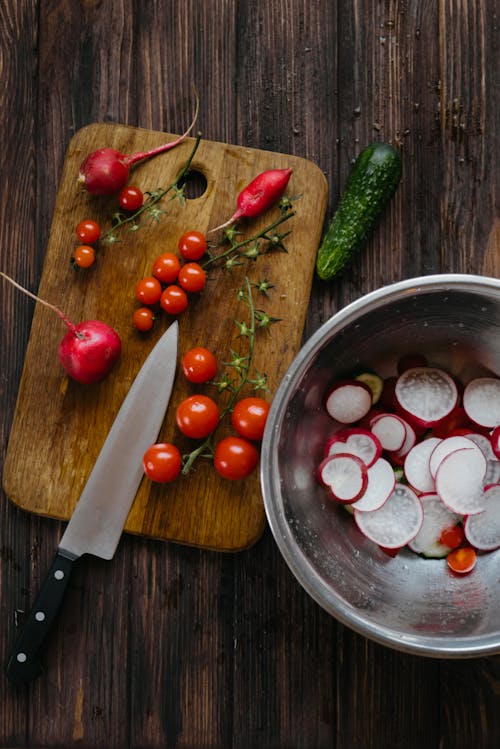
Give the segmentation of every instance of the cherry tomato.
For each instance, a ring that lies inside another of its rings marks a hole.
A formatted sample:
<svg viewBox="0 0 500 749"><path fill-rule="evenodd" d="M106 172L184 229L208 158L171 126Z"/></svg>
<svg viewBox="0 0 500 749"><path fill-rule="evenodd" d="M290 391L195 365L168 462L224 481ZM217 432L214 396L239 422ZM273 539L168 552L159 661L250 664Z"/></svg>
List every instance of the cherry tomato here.
<svg viewBox="0 0 500 749"><path fill-rule="evenodd" d="M126 186L120 193L119 198L119 202L122 209L128 211L133 212L137 210L142 206L144 197L142 192L137 186Z"/></svg>
<svg viewBox="0 0 500 749"><path fill-rule="evenodd" d="M188 299L184 290L176 285L169 285L164 290L160 298L160 305L167 313L175 315L182 313L188 307Z"/></svg>
<svg viewBox="0 0 500 749"><path fill-rule="evenodd" d="M154 321L154 317L153 313L149 307L142 307L135 310L133 314L133 324L136 329L143 332L148 331L153 327Z"/></svg>
<svg viewBox="0 0 500 749"><path fill-rule="evenodd" d="M450 552L446 557L449 568L454 572L460 574L467 574L474 568L477 560L477 555L475 550L471 547L460 547Z"/></svg>
<svg viewBox="0 0 500 749"><path fill-rule="evenodd" d="M187 231L180 237L178 245L179 250L183 258L190 261L195 261L200 259L206 251L207 247L207 241L205 236L201 232L195 231Z"/></svg>
<svg viewBox="0 0 500 749"><path fill-rule="evenodd" d="M184 375L190 382L197 383L203 383L212 379L215 375L217 371L217 362L215 357L210 351L203 347L196 347L186 352L182 359L182 367Z"/></svg>
<svg viewBox="0 0 500 749"><path fill-rule="evenodd" d="M463 541L464 537L464 533L462 527L457 525L444 529L440 535L439 539L439 543L452 549L457 549Z"/></svg>
<svg viewBox="0 0 500 749"><path fill-rule="evenodd" d="M94 250L91 246L85 245L81 245L76 248L73 254L73 261L76 266L82 268L89 268L94 264L95 260L95 254Z"/></svg>
<svg viewBox="0 0 500 749"><path fill-rule="evenodd" d="M254 470L257 465L259 457L258 451L252 443L241 437L234 436L230 436L221 440L216 446L214 456L214 467L221 476L227 479L234 480L245 478Z"/></svg>
<svg viewBox="0 0 500 749"><path fill-rule="evenodd" d="M152 275L162 282L168 284L174 283L177 279L181 266L178 256L173 253L163 253L156 258L153 264Z"/></svg>
<svg viewBox="0 0 500 749"><path fill-rule="evenodd" d="M216 427L219 421L220 415L219 409L217 405L212 399L205 395L195 394L182 401L177 408L176 415L176 422L178 427L186 436L197 439L208 436Z"/></svg>
<svg viewBox="0 0 500 749"><path fill-rule="evenodd" d="M262 440L270 404L261 398L255 397L248 397L237 402L233 410L231 418L233 427L238 433L241 436L251 440Z"/></svg>
<svg viewBox="0 0 500 749"><path fill-rule="evenodd" d="M79 223L76 230L78 236L82 243L87 244L92 244L98 241L101 231L99 224L93 220L87 219Z"/></svg>
<svg viewBox="0 0 500 749"><path fill-rule="evenodd" d="M146 476L155 482L164 483L170 482L176 479L180 472L182 461L181 453L175 445L168 443L157 443L149 447L146 451L143 457L143 469Z"/></svg>
<svg viewBox="0 0 500 749"><path fill-rule="evenodd" d="M179 285L186 291L194 293L200 292L206 284L206 273L198 263L191 262L186 264L179 270L178 281Z"/></svg>
<svg viewBox="0 0 500 749"><path fill-rule="evenodd" d="M136 286L136 290L135 291L137 299L143 304L148 305L154 305L159 301L162 294L162 288L160 282L152 276L148 276L139 280Z"/></svg>

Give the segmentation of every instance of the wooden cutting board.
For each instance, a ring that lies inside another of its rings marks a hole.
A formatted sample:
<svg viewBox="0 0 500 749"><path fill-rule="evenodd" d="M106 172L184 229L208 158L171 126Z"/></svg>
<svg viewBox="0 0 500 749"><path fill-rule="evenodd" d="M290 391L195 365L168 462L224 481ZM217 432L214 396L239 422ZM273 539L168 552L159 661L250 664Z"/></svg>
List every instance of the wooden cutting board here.
<svg viewBox="0 0 500 749"><path fill-rule="evenodd" d="M219 268L210 270L207 286L180 318L180 355L197 344L211 348L220 362L228 362L231 348L245 354L246 339L238 338L234 320L247 320L247 309L236 297L246 275L254 283L266 277L274 286L267 298L256 292L255 305L281 321L258 334L252 370L268 374L269 400L300 345L327 200L327 185L324 175L315 164L299 157L201 140L190 169L207 180L204 193L183 203L166 199L160 204L164 212L157 222L147 223L135 232L121 232L120 242L99 248L98 261L91 270L75 272L69 261L76 243L75 227L81 219L94 218L108 229L117 199L91 197L77 186L78 167L85 156L97 148L108 146L129 154L175 139L174 135L110 124L93 124L82 129L72 138L65 161L38 295L62 308L75 323L96 317L115 327L122 339L123 351L119 364L103 383L85 387L67 377L58 362L57 349L66 328L48 308L36 305L3 474L3 484L8 497L23 510L58 519L69 519L123 398L150 349L171 322L160 309L153 331L145 335L134 330L130 321L137 304L134 293L137 280L151 273L152 260L163 251L176 251L179 236L188 228L205 232L233 214L237 193L259 173L267 169L291 167L293 172L286 194L300 197L293 202L297 214L279 229L292 232L285 241L288 252L273 251L244 263L230 273ZM243 481L230 482L220 478L208 461L199 460L190 474L166 486L143 480L124 529L130 533L217 550L235 551L250 547L260 536L266 523L258 472ZM190 138L173 150L144 162L135 168L130 180L146 192L171 184L189 157L195 141ZM192 386L178 370L174 391L159 439L175 442L184 453L196 445L180 435L174 424L175 407L185 396L200 390L218 399L214 386ZM239 222L242 237L252 235L280 213L275 207L264 218ZM220 437L231 431L229 425L221 424ZM213 243L220 239L221 232L211 235ZM221 363L219 375L228 370ZM201 179L194 182L200 192Z"/></svg>

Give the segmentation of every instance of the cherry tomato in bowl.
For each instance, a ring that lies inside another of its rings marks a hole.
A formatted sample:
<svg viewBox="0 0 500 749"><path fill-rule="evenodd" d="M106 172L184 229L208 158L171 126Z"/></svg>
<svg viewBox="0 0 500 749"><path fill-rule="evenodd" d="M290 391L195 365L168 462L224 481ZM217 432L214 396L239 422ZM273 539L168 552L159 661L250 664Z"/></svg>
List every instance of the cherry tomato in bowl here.
<svg viewBox="0 0 500 749"><path fill-rule="evenodd" d="M228 436L220 441L215 448L214 459L214 466L218 473L224 478L231 480L236 480L244 478L251 474L258 464L259 454L255 446L247 440L241 437L235 436Z"/></svg>
<svg viewBox="0 0 500 749"><path fill-rule="evenodd" d="M210 397L199 394L195 394L184 399L178 406L176 412L176 423L181 432L187 436L195 439L204 438L214 431L219 421L220 413L218 406Z"/></svg>
<svg viewBox="0 0 500 749"><path fill-rule="evenodd" d="M154 482L163 483L167 483L176 479L181 471L182 459L179 449L174 445L170 443L156 443L148 448L143 457L143 469L146 476Z"/></svg>
<svg viewBox="0 0 500 749"><path fill-rule="evenodd" d="M190 382L199 384L207 382L213 378L217 371L217 361L213 353L203 347L196 347L187 351L182 358L181 363L184 375Z"/></svg>
<svg viewBox="0 0 500 749"><path fill-rule="evenodd" d="M261 398L255 397L247 397L237 402L233 410L231 417L232 425L239 435L251 440L261 440L263 435L270 406L268 402Z"/></svg>

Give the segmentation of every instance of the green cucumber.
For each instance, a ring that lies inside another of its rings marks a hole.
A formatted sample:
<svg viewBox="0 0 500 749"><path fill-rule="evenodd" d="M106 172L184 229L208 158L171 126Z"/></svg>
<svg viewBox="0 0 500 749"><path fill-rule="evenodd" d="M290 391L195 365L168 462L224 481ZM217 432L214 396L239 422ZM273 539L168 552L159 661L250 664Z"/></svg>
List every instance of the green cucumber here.
<svg viewBox="0 0 500 749"><path fill-rule="evenodd" d="M371 233L377 220L385 207L394 194L401 178L402 166L400 153L390 145L385 143L373 143L365 148L358 157L349 175L345 190L319 248L316 263L316 274L323 280L329 280L340 273L364 245Z"/></svg>

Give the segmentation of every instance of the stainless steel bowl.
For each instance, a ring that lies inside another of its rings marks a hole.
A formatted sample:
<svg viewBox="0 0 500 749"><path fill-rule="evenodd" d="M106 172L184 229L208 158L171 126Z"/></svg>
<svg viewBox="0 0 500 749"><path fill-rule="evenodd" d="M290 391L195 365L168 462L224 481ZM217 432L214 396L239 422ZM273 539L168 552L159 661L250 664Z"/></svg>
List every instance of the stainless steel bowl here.
<svg viewBox="0 0 500 749"><path fill-rule="evenodd" d="M445 368L465 380L486 369L500 375L500 280L470 275L444 274L406 280L374 291L339 311L307 341L287 371L273 399L262 447L261 482L267 517L277 543L292 572L311 597L335 618L368 638L401 651L436 657L463 658L500 652L500 550L481 556L472 574L458 578L448 572L445 560L425 560L405 549L392 559L360 534L348 513L328 500L314 476L326 436L332 424L321 403L328 384L362 367L373 368L384 376L394 374L396 361L404 353L424 352L431 363Z"/></svg>

